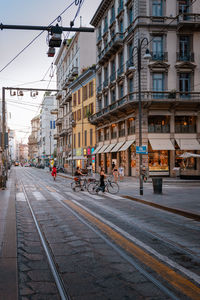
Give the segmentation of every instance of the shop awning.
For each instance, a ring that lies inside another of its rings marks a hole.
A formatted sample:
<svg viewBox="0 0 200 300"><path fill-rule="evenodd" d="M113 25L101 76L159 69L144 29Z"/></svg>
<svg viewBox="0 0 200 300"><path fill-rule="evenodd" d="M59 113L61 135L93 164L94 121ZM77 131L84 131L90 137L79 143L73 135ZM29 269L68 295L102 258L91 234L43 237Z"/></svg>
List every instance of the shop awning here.
<svg viewBox="0 0 200 300"><path fill-rule="evenodd" d="M200 150L200 143L196 140L198 139L176 139L178 145L181 151L182 150Z"/></svg>
<svg viewBox="0 0 200 300"><path fill-rule="evenodd" d="M129 140L131 141L126 141L124 145L118 150L120 151L126 151L132 144L135 140Z"/></svg>
<svg viewBox="0 0 200 300"><path fill-rule="evenodd" d="M97 152L99 153L103 153L106 149L108 146L109 145L105 145Z"/></svg>
<svg viewBox="0 0 200 300"><path fill-rule="evenodd" d="M87 158L83 156L73 156L73 160L86 160ZM72 157L68 157L67 160L72 160Z"/></svg>
<svg viewBox="0 0 200 300"><path fill-rule="evenodd" d="M106 149L104 152L104 153L108 153L112 151L110 150L117 144L110 144Z"/></svg>
<svg viewBox="0 0 200 300"><path fill-rule="evenodd" d="M149 139L150 145L151 143L152 150L175 150L175 149L170 139Z"/></svg>
<svg viewBox="0 0 200 300"><path fill-rule="evenodd" d="M100 146L98 146L94 151L92 154L93 156L93 154L97 154L98 152L102 147L102 145Z"/></svg>
<svg viewBox="0 0 200 300"><path fill-rule="evenodd" d="M117 143L113 149L112 148L111 152L117 152L121 147L124 143L124 141L122 142Z"/></svg>

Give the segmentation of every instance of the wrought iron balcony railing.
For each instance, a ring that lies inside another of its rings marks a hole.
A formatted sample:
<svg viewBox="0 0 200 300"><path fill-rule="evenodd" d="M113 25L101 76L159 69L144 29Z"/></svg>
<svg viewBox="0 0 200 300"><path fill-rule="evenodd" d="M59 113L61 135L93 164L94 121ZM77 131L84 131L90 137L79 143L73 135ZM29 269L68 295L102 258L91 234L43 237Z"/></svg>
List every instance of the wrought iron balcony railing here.
<svg viewBox="0 0 200 300"><path fill-rule="evenodd" d="M177 52L177 61L183 61L194 62L194 54L193 52L185 53Z"/></svg>

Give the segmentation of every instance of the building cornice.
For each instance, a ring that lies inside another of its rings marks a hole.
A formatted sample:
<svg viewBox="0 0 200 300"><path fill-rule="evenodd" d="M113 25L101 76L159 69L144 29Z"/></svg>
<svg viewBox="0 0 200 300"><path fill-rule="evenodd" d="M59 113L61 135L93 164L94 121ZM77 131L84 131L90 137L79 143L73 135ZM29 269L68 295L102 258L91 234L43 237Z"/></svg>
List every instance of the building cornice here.
<svg viewBox="0 0 200 300"><path fill-rule="evenodd" d="M111 3L111 1L109 0L102 0L102 1L96 11L95 14L92 19L90 23L92 26L97 27L99 22L101 21L103 16L105 13L105 12L109 7Z"/></svg>

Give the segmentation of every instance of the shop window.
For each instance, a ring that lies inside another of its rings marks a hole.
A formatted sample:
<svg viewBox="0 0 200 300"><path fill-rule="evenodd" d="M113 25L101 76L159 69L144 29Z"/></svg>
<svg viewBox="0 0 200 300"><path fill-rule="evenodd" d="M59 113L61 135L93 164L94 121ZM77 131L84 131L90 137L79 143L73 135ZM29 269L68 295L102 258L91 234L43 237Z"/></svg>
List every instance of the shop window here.
<svg viewBox="0 0 200 300"><path fill-rule="evenodd" d="M191 157L189 157L185 159L180 157L185 151L186 150L176 150L175 153L175 167L180 167L181 170L196 170L197 168L197 158ZM192 151L188 150L187 152L192 153L196 153L196 151Z"/></svg>
<svg viewBox="0 0 200 300"><path fill-rule="evenodd" d="M170 133L170 117L168 116L151 116L149 117L148 118L148 132L151 133Z"/></svg>
<svg viewBox="0 0 200 300"><path fill-rule="evenodd" d="M175 133L196 133L196 117L192 116L175 116Z"/></svg>
<svg viewBox="0 0 200 300"><path fill-rule="evenodd" d="M151 146L149 144L148 159L149 167L149 171L169 171L169 151L165 150L152 150Z"/></svg>

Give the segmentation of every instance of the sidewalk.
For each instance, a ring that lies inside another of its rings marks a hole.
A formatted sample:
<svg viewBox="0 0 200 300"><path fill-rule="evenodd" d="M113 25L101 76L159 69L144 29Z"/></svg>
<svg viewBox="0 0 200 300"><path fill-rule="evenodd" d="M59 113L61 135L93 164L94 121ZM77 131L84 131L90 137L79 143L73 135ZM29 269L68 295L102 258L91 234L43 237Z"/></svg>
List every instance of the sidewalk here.
<svg viewBox="0 0 200 300"><path fill-rule="evenodd" d="M141 203L155 207L161 209L173 212L193 219L200 220L200 180L186 180L178 178L163 178L162 194L154 194L153 189L152 180L150 177L147 182L143 182L143 195L141 196L139 192L139 182L138 178L130 177L124 177L123 181L118 183L120 187L119 195L123 196L126 198L136 201L140 200ZM58 177L59 176L71 179L73 177L69 174L58 173ZM99 174L95 173L93 178L99 179Z"/></svg>

